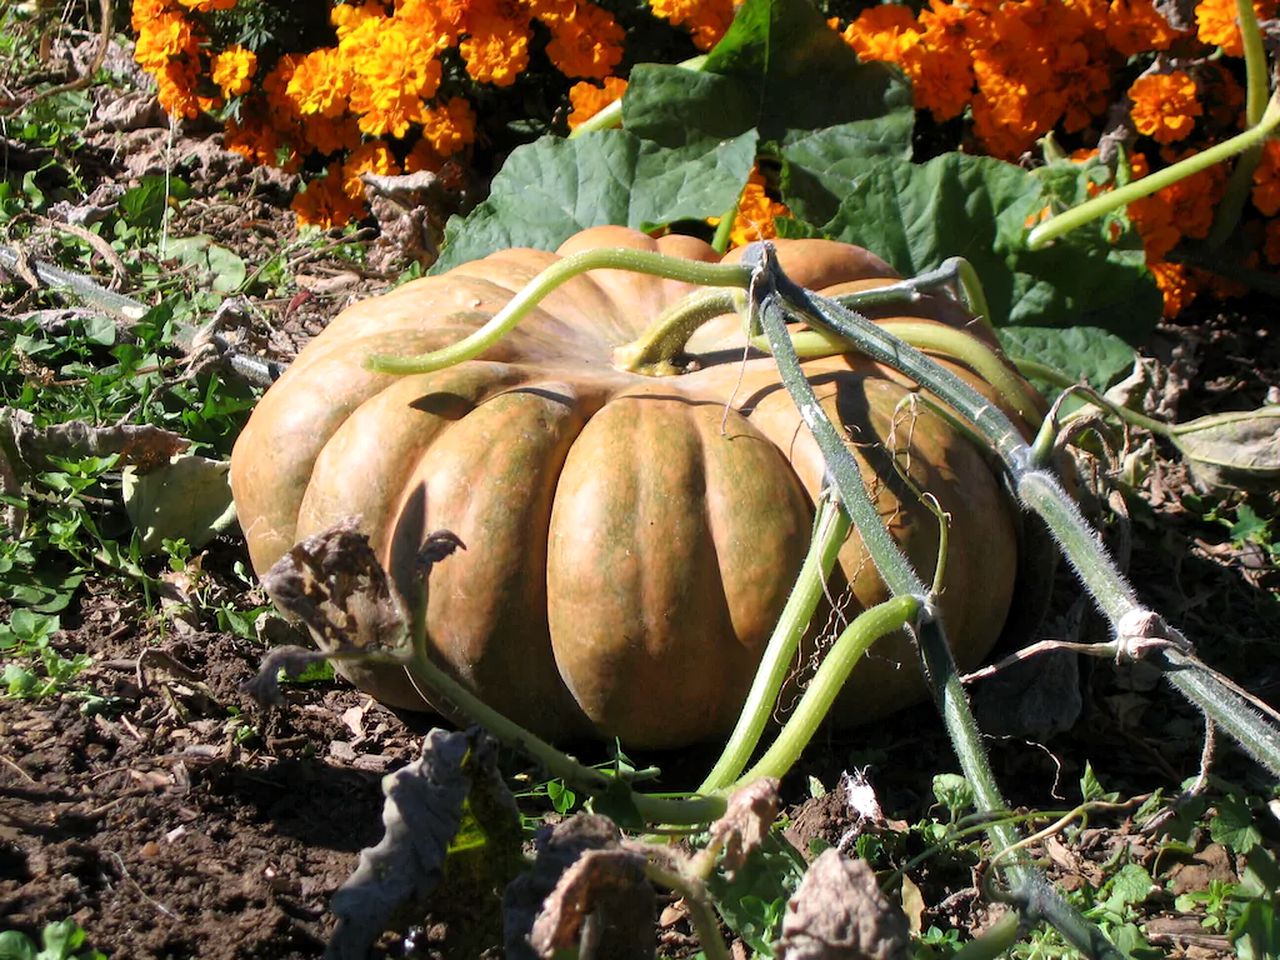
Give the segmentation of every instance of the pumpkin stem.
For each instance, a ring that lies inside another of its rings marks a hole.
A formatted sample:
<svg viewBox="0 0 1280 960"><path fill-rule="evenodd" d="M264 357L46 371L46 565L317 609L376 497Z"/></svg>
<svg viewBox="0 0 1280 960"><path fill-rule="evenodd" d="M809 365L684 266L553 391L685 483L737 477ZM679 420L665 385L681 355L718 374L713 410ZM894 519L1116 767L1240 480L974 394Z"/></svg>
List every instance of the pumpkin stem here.
<svg viewBox="0 0 1280 960"><path fill-rule="evenodd" d="M662 312L637 339L614 349L613 364L619 369L651 376L671 376L683 372L673 361L682 354L689 339L701 326L713 319L738 309L736 292L718 289L693 291Z"/></svg>
<svg viewBox="0 0 1280 960"><path fill-rule="evenodd" d="M752 284L753 307L763 322L784 380L819 442L837 484L886 583L895 594L919 594L919 579L894 545L891 552L880 541L884 529L877 516L861 516L849 499L854 484L861 485L855 464L818 405L791 348L785 325L788 311L815 327L824 328L855 341L865 353L911 377L973 424L1003 460L1020 502L1044 521L1079 578L1120 638L1126 637L1127 624L1150 618L1152 635L1179 635L1159 615L1142 605L1075 502L1048 471L1038 467L1032 449L1004 414L964 381L874 323L830 299L808 293L785 276L770 248L749 252L743 261L755 263L758 275ZM1280 726L1259 714L1230 683L1198 660L1167 650L1149 658L1163 668L1170 683L1274 774L1280 774ZM1280 100L1273 100L1268 110L1280 127ZM953 741L958 742L959 728L952 730Z"/></svg>
<svg viewBox="0 0 1280 960"><path fill-rule="evenodd" d="M998 392L1021 417L1032 423L1039 419L1040 401L1023 379L1015 374L996 352L981 341L961 330L926 321L890 320L878 324L912 346L959 362L969 367ZM835 335L824 329L795 330L790 336L798 357L805 359L836 355L860 349L856 342ZM751 346L769 353L767 337L759 335L751 338ZM854 300L854 296L836 298L843 306L855 308L867 305Z"/></svg>
<svg viewBox="0 0 1280 960"><path fill-rule="evenodd" d="M540 272L482 327L460 341L440 350L413 356L371 355L365 359L365 367L380 373L403 374L418 374L446 368L479 356L508 334L549 294L575 276L595 269L620 269L708 287L746 287L750 280L750 268L737 264L710 263L669 256L646 250L602 248L580 252L563 258Z"/></svg>
<svg viewBox="0 0 1280 960"><path fill-rule="evenodd" d="M928 596L919 576L892 538L868 496L853 456L816 398L787 335L786 316L789 311L816 325L833 326L824 313L828 306L840 315L839 334L855 338L864 351L919 381L974 422L1000 452L1020 461L1027 456L1027 446L1005 417L959 378L869 321L792 283L781 271L771 247L762 245L743 258L757 267L752 287L752 308L774 352L781 379L821 449L840 496L852 514L867 549L894 597L917 603ZM913 632L924 662L924 674L946 726L965 777L973 787L979 811L990 813L1008 808L995 780L940 619L926 598ZM1035 867L1018 862L1005 868L1016 890L1035 893L1048 905L1038 915L1049 919L1074 944L1084 930L1084 940L1100 948L1089 956L1120 957L1093 924L1088 923L1053 890ZM989 837L998 849L1012 846L1021 839L1011 825L996 821L988 825Z"/></svg>
<svg viewBox="0 0 1280 960"><path fill-rule="evenodd" d="M926 606L922 597L899 595L864 611L844 630L828 652L816 674L807 686L797 706L773 744L753 767L738 779L737 785L741 786L763 777L781 777L792 768L828 714L833 703L855 666L875 641L910 624Z"/></svg>

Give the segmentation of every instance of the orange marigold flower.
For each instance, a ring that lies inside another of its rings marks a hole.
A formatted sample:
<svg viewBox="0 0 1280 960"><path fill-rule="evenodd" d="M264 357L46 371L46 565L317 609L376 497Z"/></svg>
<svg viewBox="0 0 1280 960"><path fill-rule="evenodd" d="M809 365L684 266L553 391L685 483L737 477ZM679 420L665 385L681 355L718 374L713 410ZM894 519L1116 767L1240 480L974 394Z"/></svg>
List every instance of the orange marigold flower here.
<svg viewBox="0 0 1280 960"><path fill-rule="evenodd" d="M1181 234L1175 225L1173 211L1166 198L1157 193L1132 202L1126 208L1127 214L1140 234L1148 264L1160 262L1181 239ZM1127 183L1140 179L1148 174L1149 166L1146 156L1140 153L1133 153L1127 157L1129 165Z"/></svg>
<svg viewBox="0 0 1280 960"><path fill-rule="evenodd" d="M403 166L404 172L408 174L422 171L437 172L443 167L445 160L438 154L427 140L419 139L414 145L405 158Z"/></svg>
<svg viewBox="0 0 1280 960"><path fill-rule="evenodd" d="M226 123L223 138L224 147L228 150L239 154L255 165L275 165L277 161L277 153L283 145L276 131L259 116L242 113L241 119L229 118Z"/></svg>
<svg viewBox="0 0 1280 960"><path fill-rule="evenodd" d="M343 188L343 178L341 172L341 164L333 163L328 167L327 176L309 181L293 199L291 207L298 219L300 225L309 225L327 229L344 225L349 221L363 215L365 210L364 202L350 197Z"/></svg>
<svg viewBox="0 0 1280 960"><path fill-rule="evenodd" d="M135 32L141 34L147 27L161 15L168 12L172 12L172 0L134 0L131 6L131 26Z"/></svg>
<svg viewBox="0 0 1280 960"><path fill-rule="evenodd" d="M1206 116L1215 124L1224 127L1243 126L1243 109L1246 91L1224 65L1225 61L1198 63L1196 75Z"/></svg>
<svg viewBox="0 0 1280 960"><path fill-rule="evenodd" d="M269 109L268 113L277 121L299 117L297 105L288 92L288 86L299 62L302 58L295 54L288 54L281 57L262 80L262 87Z"/></svg>
<svg viewBox="0 0 1280 960"><path fill-rule="evenodd" d="M423 39L433 40L437 52L456 46L466 18L468 0L401 0L397 4L394 19L399 23L409 26Z"/></svg>
<svg viewBox="0 0 1280 960"><path fill-rule="evenodd" d="M171 59L194 59L199 53L198 40L191 23L180 12L162 12L153 20L144 25L135 44L135 60L150 72L155 72L165 67Z"/></svg>
<svg viewBox="0 0 1280 960"><path fill-rule="evenodd" d="M771 239L777 236L775 221L777 217L791 213L785 205L771 199L766 192L766 181L758 169L753 169L739 199L737 211L731 231L731 246L738 247L760 240Z"/></svg>
<svg viewBox="0 0 1280 960"><path fill-rule="evenodd" d="M574 17L579 6L578 0L526 0L526 5L531 15L545 24L551 26L564 20Z"/></svg>
<svg viewBox="0 0 1280 960"><path fill-rule="evenodd" d="M1264 143L1262 158L1253 174L1252 202L1257 209L1266 216L1270 217L1280 212L1280 140L1270 139Z"/></svg>
<svg viewBox="0 0 1280 960"><path fill-rule="evenodd" d="M355 79L350 98L351 107L360 117L360 130L369 135L402 137L410 124L421 120L424 108L423 100L433 98L440 83L443 68L435 56L436 48L431 38L418 36L411 28L399 23L395 28L381 30L375 43L354 56Z"/></svg>
<svg viewBox="0 0 1280 960"><path fill-rule="evenodd" d="M979 91L972 101L975 134L989 154L1010 161L1032 146L1036 139L1051 126L1056 117L1048 115L1042 101L1037 101L1027 80L1028 71L1007 72L1007 64L982 54L974 57L973 68Z"/></svg>
<svg viewBox="0 0 1280 960"><path fill-rule="evenodd" d="M506 0L470 0L463 23L463 32L468 36L458 45L469 75L475 80L501 87L512 85L516 78L527 67L531 40L530 21L530 10L524 5Z"/></svg>
<svg viewBox="0 0 1280 960"><path fill-rule="evenodd" d="M496 21L477 30L461 42L459 48L465 62L467 73L476 81L500 87L510 86L527 67L530 35L526 29Z"/></svg>
<svg viewBox="0 0 1280 960"><path fill-rule="evenodd" d="M409 96L401 96L390 102L370 103L367 107L363 108L358 121L358 128L361 133L373 136L389 135L398 139L405 135L411 124L421 122L425 107L421 99Z"/></svg>
<svg viewBox="0 0 1280 960"><path fill-rule="evenodd" d="M321 48L304 55L296 65L287 84L287 93L294 103L296 112L303 116L313 115L330 118L336 118L346 112L353 81L350 66L336 48Z"/></svg>
<svg viewBox="0 0 1280 960"><path fill-rule="evenodd" d="M1167 204L1171 212L1173 224L1182 236L1201 240L1207 236L1212 226L1217 206L1221 199L1226 184L1226 172L1222 166L1215 166L1187 177L1158 191L1155 196Z"/></svg>
<svg viewBox="0 0 1280 960"><path fill-rule="evenodd" d="M244 95L250 88L250 82L257 70L257 57L253 52L239 45L235 45L220 53L213 59L211 75L213 80L222 90L224 95L229 97Z"/></svg>
<svg viewBox="0 0 1280 960"><path fill-rule="evenodd" d="M328 118L316 115L310 115L302 119L300 148L313 149L323 154L328 154L355 149L361 142L361 133L355 118L348 115L336 118Z"/></svg>
<svg viewBox="0 0 1280 960"><path fill-rule="evenodd" d="M977 38L982 17L978 4L955 5L945 0L929 0L929 4L919 12L918 21L928 43L933 48L938 50L951 49L959 50L968 48Z"/></svg>
<svg viewBox="0 0 1280 960"><path fill-rule="evenodd" d="M1148 267L1163 296L1163 316L1167 319L1172 319L1182 312L1195 298L1199 292L1199 287L1191 273L1185 266L1164 261L1148 262Z"/></svg>
<svg viewBox="0 0 1280 960"><path fill-rule="evenodd" d="M599 79L607 77L622 59L624 32L611 14L602 8L589 3L580 3L571 16L551 22L552 39L546 47L547 55L557 69L566 76Z"/></svg>
<svg viewBox="0 0 1280 960"><path fill-rule="evenodd" d="M330 22L334 26L339 41L343 40L367 21L386 18L387 12L386 5L378 0L367 0L363 4L337 3L330 12Z"/></svg>
<svg viewBox="0 0 1280 960"><path fill-rule="evenodd" d="M441 157L451 156L473 142L475 138L476 115L469 102L462 97L452 97L443 107L427 109L422 117L423 137Z"/></svg>
<svg viewBox="0 0 1280 960"><path fill-rule="evenodd" d="M899 63L905 50L916 41L923 32L914 13L908 7L898 4L884 4L865 9L848 26L842 34L844 41L865 61L883 61Z"/></svg>
<svg viewBox="0 0 1280 960"><path fill-rule="evenodd" d="M668 20L675 26L683 27L691 32L696 47L701 50L708 50L721 38L733 19L734 9L733 0L649 0L651 12L657 17Z"/></svg>
<svg viewBox="0 0 1280 960"><path fill-rule="evenodd" d="M1157 194L1130 203L1127 207L1127 213L1140 235L1148 264L1162 260L1177 244L1181 238L1181 234L1174 223L1173 212L1168 203Z"/></svg>
<svg viewBox="0 0 1280 960"><path fill-rule="evenodd" d="M975 81L971 57L962 47L936 47L930 42L926 33L923 41L907 51L902 65L912 82L914 104L919 109L928 109L940 123L962 114L972 98Z"/></svg>
<svg viewBox="0 0 1280 960"><path fill-rule="evenodd" d="M607 77L603 83L603 87L587 82L579 82L569 89L569 97L572 110L568 118L569 129L574 129L612 103L621 98L627 86L627 81L616 77Z"/></svg>
<svg viewBox="0 0 1280 960"><path fill-rule="evenodd" d="M1183 139L1190 134L1195 124L1195 118L1202 115L1203 110L1197 98L1195 81L1185 71L1174 71L1167 74L1148 75L1137 79L1128 91L1132 102L1131 117L1138 132L1152 137L1162 145Z"/></svg>
<svg viewBox="0 0 1280 960"><path fill-rule="evenodd" d="M1111 0L1109 11L1104 27L1107 44L1122 56L1129 57L1145 52L1167 50L1174 41L1186 35L1187 31L1180 31L1173 28L1168 21L1155 7L1153 0Z"/></svg>
<svg viewBox="0 0 1280 960"><path fill-rule="evenodd" d="M1198 39L1204 43L1221 47L1229 56L1243 56L1243 42L1238 25L1236 0L1199 0L1195 9ZM1254 0L1253 7L1258 20L1270 19L1276 16L1276 0Z"/></svg>
<svg viewBox="0 0 1280 960"><path fill-rule="evenodd" d="M384 141L379 140L363 143L350 152L342 166L343 190L352 199L362 199L364 195L364 185L360 175L367 172L382 176L395 175L400 172L400 168L388 146Z"/></svg>
<svg viewBox="0 0 1280 960"><path fill-rule="evenodd" d="M199 100L195 92L198 81L198 69L195 61L180 60L167 63L153 72L158 85L157 98L162 107L172 116L193 119L199 116L201 111Z"/></svg>

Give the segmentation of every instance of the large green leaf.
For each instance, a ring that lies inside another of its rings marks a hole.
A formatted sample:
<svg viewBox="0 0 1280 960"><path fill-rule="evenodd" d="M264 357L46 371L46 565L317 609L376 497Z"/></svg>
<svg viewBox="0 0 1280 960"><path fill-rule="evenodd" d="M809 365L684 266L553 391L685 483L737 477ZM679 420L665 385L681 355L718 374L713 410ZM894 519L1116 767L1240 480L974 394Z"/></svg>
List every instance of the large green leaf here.
<svg viewBox="0 0 1280 960"><path fill-rule="evenodd" d="M758 103L751 91L736 79L702 71L667 64L639 64L632 69L623 101L623 128L640 137L670 147L684 146L702 140L721 140L735 137L754 126Z"/></svg>
<svg viewBox="0 0 1280 960"><path fill-rule="evenodd" d="M1111 331L1134 345L1144 341L1160 316L1161 296L1145 267L1145 258L1135 231L1123 221L1115 221L1119 234L1112 243L1104 228L1084 228L1037 252L1025 249L1027 229L1045 207L1059 208L1085 190L1086 170L1070 181L1062 167L1054 167L1052 177L1038 176L1011 164L990 158L948 153L921 165L879 160L854 183L832 219L820 228L823 234L871 248L907 276L935 267L951 256L963 256L974 265L983 283L996 325L1093 326Z"/></svg>
<svg viewBox="0 0 1280 960"><path fill-rule="evenodd" d="M729 30L708 56L703 69L735 79L749 92L756 106L754 121L764 140L780 140L790 129L814 129L911 109L910 86L896 67L881 63L861 63L851 49L827 23L824 15L806 0L744 0Z"/></svg>
<svg viewBox="0 0 1280 960"><path fill-rule="evenodd" d="M1086 382L1099 391L1104 391L1132 368L1135 354L1134 349L1122 339L1102 329L1091 327L1056 328L1025 326L1010 326L997 330L1004 351L1016 362L1031 361L1046 365L1076 381ZM1042 382L1032 374L1029 378L1048 395L1054 395L1058 389L1056 384Z"/></svg>
<svg viewBox="0 0 1280 960"><path fill-rule="evenodd" d="M793 131L784 139L781 152L783 160L782 189L786 195L793 215L813 224L824 224L836 215L840 201L866 173L875 159L893 159L905 163L911 159L914 115L911 111L899 111L880 118L855 121L815 131Z"/></svg>
<svg viewBox="0 0 1280 960"><path fill-rule="evenodd" d="M490 197L464 218L454 216L447 225L444 250L431 272L437 273L500 249L523 246L551 250L582 229L608 223L646 230L683 220L699 220L720 214L734 203L754 163L758 135L752 130L716 145L697 144L671 150L623 131L599 131L569 141L550 136L514 150L493 182Z"/></svg>

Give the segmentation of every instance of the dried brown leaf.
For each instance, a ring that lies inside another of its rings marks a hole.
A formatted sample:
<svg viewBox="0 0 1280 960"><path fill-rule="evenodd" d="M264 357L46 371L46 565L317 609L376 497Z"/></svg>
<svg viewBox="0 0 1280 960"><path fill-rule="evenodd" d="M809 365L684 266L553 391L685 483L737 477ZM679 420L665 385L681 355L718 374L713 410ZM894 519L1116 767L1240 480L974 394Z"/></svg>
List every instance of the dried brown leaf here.
<svg viewBox="0 0 1280 960"><path fill-rule="evenodd" d="M167 462L190 445L190 441L172 432L150 425L122 424L107 426L94 426L81 421L71 421L42 428L36 427L31 412L0 406L0 449L8 449L12 468L21 475L47 469L50 456L68 459L118 454L120 466L133 466L141 473Z"/></svg>
<svg viewBox="0 0 1280 960"><path fill-rule="evenodd" d="M1197 483L1208 489L1273 489L1280 476L1280 404L1254 410L1210 415L1174 426L1171 431L1171 437L1186 460Z"/></svg>
<svg viewBox="0 0 1280 960"><path fill-rule="evenodd" d="M556 887L561 877L584 853L594 850L614 850L619 848L620 836L617 826L608 818L600 815L580 813L551 827L541 830L536 840L537 856L532 870L515 879L506 889L503 900L503 920L505 952L508 960L534 960L537 956L530 944L529 937L544 902Z"/></svg>
<svg viewBox="0 0 1280 960"><path fill-rule="evenodd" d="M910 956L910 933L906 915L881 893L874 873L864 861L850 859L832 847L816 859L788 905L775 955L782 960L897 960Z"/></svg>
<svg viewBox="0 0 1280 960"><path fill-rule="evenodd" d="M732 880L735 872L744 865L749 855L762 843L778 815L781 803L779 793L780 782L774 778L761 778L736 791L729 799L725 814L710 827L711 845L723 849L722 866L728 879Z"/></svg>
<svg viewBox="0 0 1280 960"><path fill-rule="evenodd" d="M319 646L326 651L398 651L407 645L407 617L365 535L357 531L358 519L349 517L337 525L298 543L261 578L265 591L280 609L304 622Z"/></svg>
<svg viewBox="0 0 1280 960"><path fill-rule="evenodd" d="M645 876L645 858L631 849L589 850L563 873L535 921L529 938L530 944L540 959L551 960L562 950L577 950L579 956L629 960L650 960L656 951L655 895Z"/></svg>
<svg viewBox="0 0 1280 960"><path fill-rule="evenodd" d="M469 868L487 867L505 873L508 862L519 852L519 815L514 803L495 765L496 744L477 727L464 732L431 731L424 741L422 758L383 778L385 834L377 846L362 850L356 871L333 896L332 907L338 922L325 956L331 960L356 960L367 956L375 940L385 930L420 918L430 896L455 858L454 845L467 854ZM456 842L465 833L465 842Z"/></svg>

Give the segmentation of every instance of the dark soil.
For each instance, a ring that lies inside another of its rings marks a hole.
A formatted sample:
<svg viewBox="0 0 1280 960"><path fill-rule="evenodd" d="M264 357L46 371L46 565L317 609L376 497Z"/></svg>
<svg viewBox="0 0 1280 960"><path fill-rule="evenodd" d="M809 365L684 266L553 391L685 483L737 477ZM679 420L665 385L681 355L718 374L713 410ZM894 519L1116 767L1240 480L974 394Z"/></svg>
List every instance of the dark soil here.
<svg viewBox="0 0 1280 960"><path fill-rule="evenodd" d="M262 657L261 645L203 632L161 644L128 612L117 629L92 620L61 637L67 646L91 649L97 661L81 679L113 697L108 711L87 717L71 695L47 704L0 700L0 912L5 924L35 934L49 919L73 917L113 956L232 958L319 957L328 933L327 899L353 869L358 851L381 837L381 775L415 756L416 738L394 715L350 689L305 690L291 694L289 706L263 718L237 690Z"/></svg>

